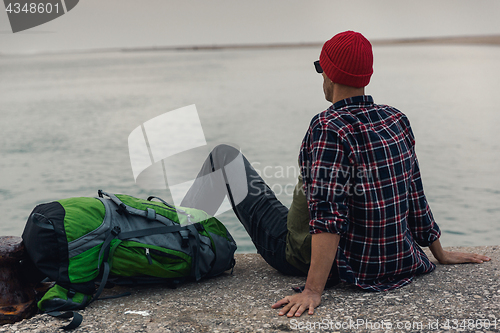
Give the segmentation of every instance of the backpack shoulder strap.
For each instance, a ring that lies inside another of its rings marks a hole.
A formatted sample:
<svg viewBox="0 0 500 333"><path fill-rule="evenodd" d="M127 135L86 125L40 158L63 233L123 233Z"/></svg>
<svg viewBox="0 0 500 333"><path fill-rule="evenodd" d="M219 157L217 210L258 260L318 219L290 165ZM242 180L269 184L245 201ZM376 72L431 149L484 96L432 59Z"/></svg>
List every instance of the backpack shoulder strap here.
<svg viewBox="0 0 500 333"><path fill-rule="evenodd" d="M46 312L46 314L56 318L69 319L69 318L73 319L71 321L68 325L60 327L60 329L65 330L71 330L76 328L79 327L83 320L83 316L77 312L73 311L67 311L63 312L57 311L53 311L49 312Z"/></svg>

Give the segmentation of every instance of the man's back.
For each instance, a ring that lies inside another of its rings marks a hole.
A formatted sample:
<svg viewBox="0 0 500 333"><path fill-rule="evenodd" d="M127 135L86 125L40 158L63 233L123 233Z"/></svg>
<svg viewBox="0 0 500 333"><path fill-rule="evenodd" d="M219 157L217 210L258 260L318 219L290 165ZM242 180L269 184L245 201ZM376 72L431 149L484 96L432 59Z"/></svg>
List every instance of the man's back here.
<svg viewBox="0 0 500 333"><path fill-rule="evenodd" d="M311 216L310 226L312 233L327 232L341 234L341 238L337 255L337 263L341 279L366 289L387 290L409 283L414 275L432 271L434 267L416 243L426 247L440 236L440 231L432 216L424 195L414 147L414 138L407 117L398 110L388 106L374 104L371 96L358 96L337 102L328 109L314 117L303 141L299 158Z"/></svg>

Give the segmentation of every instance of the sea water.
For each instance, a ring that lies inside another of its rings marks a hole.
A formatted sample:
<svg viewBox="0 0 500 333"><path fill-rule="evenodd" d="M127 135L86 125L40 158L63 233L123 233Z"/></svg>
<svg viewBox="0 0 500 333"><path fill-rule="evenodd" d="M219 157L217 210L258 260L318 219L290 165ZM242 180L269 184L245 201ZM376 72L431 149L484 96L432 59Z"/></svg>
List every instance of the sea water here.
<svg viewBox="0 0 500 333"><path fill-rule="evenodd" d="M190 51L120 51L10 56L0 57L0 235L21 235L27 217L36 204L74 196L96 196L98 188L115 193L125 193L144 198L152 194L171 200L169 191L143 189L135 183L128 150L128 135L147 120L187 105L195 103L208 147L224 142L238 146L276 192L278 198L288 207L298 174L297 160L300 143L312 117L330 106L324 99L321 75L315 73L313 62L318 59L319 48L192 50ZM374 75L365 93L372 95L376 103L393 105L409 117L416 139L425 192L435 218L443 232L442 243L446 246L493 245L500 239L500 113L497 96L500 85L500 47L487 46L404 45L374 47ZM251 252L256 250L232 211L219 216L237 241L240 252ZM165 140L173 140L184 128L165 132Z"/></svg>

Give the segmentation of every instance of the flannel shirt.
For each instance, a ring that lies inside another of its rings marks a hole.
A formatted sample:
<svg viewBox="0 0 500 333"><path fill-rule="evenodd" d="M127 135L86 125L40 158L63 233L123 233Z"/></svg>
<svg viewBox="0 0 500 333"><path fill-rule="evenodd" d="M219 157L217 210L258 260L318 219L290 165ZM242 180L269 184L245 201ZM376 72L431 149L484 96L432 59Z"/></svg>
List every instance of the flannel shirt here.
<svg viewBox="0 0 500 333"><path fill-rule="evenodd" d="M386 105L375 105L371 96L366 95L346 99L338 102L314 117L303 140L299 156L299 161L309 208L311 234L326 232L339 234L341 237L336 257L340 280L369 290L382 291L397 288L410 283L415 275L431 272L435 267L419 246L428 246L440 237L440 230L434 220L424 194L415 148L415 140L407 117L397 109Z"/></svg>

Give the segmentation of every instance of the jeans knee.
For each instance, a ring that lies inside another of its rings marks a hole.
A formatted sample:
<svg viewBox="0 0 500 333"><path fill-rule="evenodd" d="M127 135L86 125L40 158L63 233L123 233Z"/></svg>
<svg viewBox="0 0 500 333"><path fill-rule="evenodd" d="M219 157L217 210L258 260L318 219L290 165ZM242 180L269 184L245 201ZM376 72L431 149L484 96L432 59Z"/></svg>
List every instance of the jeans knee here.
<svg viewBox="0 0 500 333"><path fill-rule="evenodd" d="M233 146L226 144L220 144L215 147L211 151L210 155L212 159L213 166L217 169L227 165L238 157L241 153L239 149Z"/></svg>
<svg viewBox="0 0 500 333"><path fill-rule="evenodd" d="M212 156L226 156L235 158L240 152L236 147L226 144L219 144L213 148L211 152Z"/></svg>

